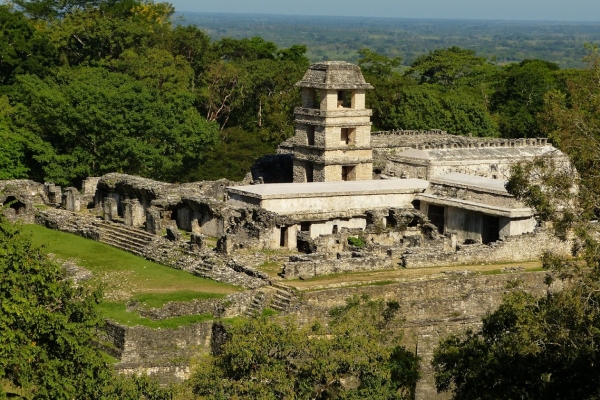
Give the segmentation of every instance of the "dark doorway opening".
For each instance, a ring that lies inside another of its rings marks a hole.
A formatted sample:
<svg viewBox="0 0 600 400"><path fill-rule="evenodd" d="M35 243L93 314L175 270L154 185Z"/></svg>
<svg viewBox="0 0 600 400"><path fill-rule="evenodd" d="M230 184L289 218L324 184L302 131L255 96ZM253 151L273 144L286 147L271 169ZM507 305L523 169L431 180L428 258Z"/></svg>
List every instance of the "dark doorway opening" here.
<svg viewBox="0 0 600 400"><path fill-rule="evenodd" d="M3 205L6 206L8 205L11 209L15 210L15 214L18 215L25 211L26 207L26 204L18 200L13 196L9 196L4 202Z"/></svg>
<svg viewBox="0 0 600 400"><path fill-rule="evenodd" d="M492 216L484 214L482 224L482 244L488 244L499 240L499 229L500 231L499 217Z"/></svg>
<svg viewBox="0 0 600 400"><path fill-rule="evenodd" d="M431 223L436 226L439 234L444 234L445 216L445 208L443 207L432 205L428 205L428 214L427 216Z"/></svg>
<svg viewBox="0 0 600 400"><path fill-rule="evenodd" d="M315 143L315 126L311 125L307 125L307 143L308 145L313 146Z"/></svg>
<svg viewBox="0 0 600 400"><path fill-rule="evenodd" d="M281 227L280 236L280 247L286 247L287 245L287 237L288 227Z"/></svg>

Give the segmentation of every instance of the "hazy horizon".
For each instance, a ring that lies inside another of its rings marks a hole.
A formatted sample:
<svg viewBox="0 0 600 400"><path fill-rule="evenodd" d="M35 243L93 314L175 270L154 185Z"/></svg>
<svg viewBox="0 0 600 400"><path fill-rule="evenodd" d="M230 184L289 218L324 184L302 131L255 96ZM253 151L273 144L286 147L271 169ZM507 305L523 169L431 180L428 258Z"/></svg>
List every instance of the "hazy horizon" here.
<svg viewBox="0 0 600 400"><path fill-rule="evenodd" d="M250 2L242 0L199 1L187 0L171 0L177 12L223 13L230 14L251 14L340 17L362 17L416 19L466 20L542 21L555 22L600 22L600 0L572 0L568 2L561 0L504 0L502 2L486 0L459 0L455 1L431 0L418 4L404 0L369 0L368 2L359 0L306 0L302 2L287 2L279 0L254 0Z"/></svg>

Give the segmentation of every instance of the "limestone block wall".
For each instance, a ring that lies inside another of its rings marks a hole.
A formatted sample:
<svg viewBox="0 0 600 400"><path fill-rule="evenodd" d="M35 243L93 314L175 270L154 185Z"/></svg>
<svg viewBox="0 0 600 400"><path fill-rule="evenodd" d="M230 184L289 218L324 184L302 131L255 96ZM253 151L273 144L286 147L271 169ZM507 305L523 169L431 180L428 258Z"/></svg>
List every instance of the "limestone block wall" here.
<svg viewBox="0 0 600 400"><path fill-rule="evenodd" d="M285 279L309 279L318 276L351 272L368 271L375 271L395 268L390 258L374 257L357 257L353 258L330 260L318 260L312 261L290 262L284 264L282 274Z"/></svg>
<svg viewBox="0 0 600 400"><path fill-rule="evenodd" d="M384 149L400 149L416 147L417 144L425 141L442 140L448 140L449 137L455 137L452 135L448 135L446 131L439 130L423 131L405 130L396 130L392 131L387 131L371 132L371 144L373 148Z"/></svg>
<svg viewBox="0 0 600 400"><path fill-rule="evenodd" d="M387 301L398 301L401 306L401 313L406 319L404 326L404 341L407 348L415 351L422 357L421 370L423 376L417 386L416 400L449 399L449 395L437 395L433 380L433 373L430 363L434 349L440 339L451 333L460 333L470 327L477 328L481 323L481 318L488 312L495 310L501 302L503 294L518 281L519 287L535 295L543 295L547 288L544 283L545 272L480 276L458 275L446 275L442 277L420 281L410 281L381 286L367 286L356 288L343 288L303 292L303 302L295 313L298 318L306 322L316 318L325 318L331 308L343 305L346 299L354 295L366 294L373 298L381 298Z"/></svg>
<svg viewBox="0 0 600 400"><path fill-rule="evenodd" d="M408 179L408 178L412 178L427 179L428 173L428 166L426 162L412 162L406 161L402 162L398 162L394 160L386 160L383 168L382 173L389 176Z"/></svg>
<svg viewBox="0 0 600 400"><path fill-rule="evenodd" d="M334 219L327 221L314 222L310 223L310 228L309 230L311 238L316 238L322 235L330 235L345 228L348 229L359 229L364 230L367 225L366 217L361 218L357 218L343 219Z"/></svg>
<svg viewBox="0 0 600 400"><path fill-rule="evenodd" d="M172 329L153 329L142 326L128 327L112 322L107 322L106 332L101 338L112 345L119 354L120 362L114 366L118 372L129 374L137 374L144 373L158 378L161 383L167 383L175 381L182 381L189 377L191 360L195 359L202 354L207 354L210 350L213 322L211 321Z"/></svg>
<svg viewBox="0 0 600 400"><path fill-rule="evenodd" d="M451 246L423 247L412 247L402 256L404 267L411 268L489 264L509 262L518 262L539 259L546 250L569 256L571 252L571 243L561 241L545 230L538 230L538 232L508 237L503 240L487 245L480 244L464 245L459 245L456 251L450 250ZM446 242L451 239L445 238Z"/></svg>

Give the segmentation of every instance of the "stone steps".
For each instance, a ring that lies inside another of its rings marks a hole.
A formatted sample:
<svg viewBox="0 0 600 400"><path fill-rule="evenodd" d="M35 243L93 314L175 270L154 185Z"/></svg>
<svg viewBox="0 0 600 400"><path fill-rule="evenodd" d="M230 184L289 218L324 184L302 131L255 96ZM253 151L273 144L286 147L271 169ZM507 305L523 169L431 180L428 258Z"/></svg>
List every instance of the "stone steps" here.
<svg viewBox="0 0 600 400"><path fill-rule="evenodd" d="M244 314L249 317L253 316L261 313L264 307L265 300L267 295L265 291L261 290L258 290L255 295L250 305L247 309Z"/></svg>
<svg viewBox="0 0 600 400"><path fill-rule="evenodd" d="M155 236L139 229L121 226L117 224L104 222L105 223L94 223L100 233L100 242L102 242L139 256L143 256L143 249L151 243L155 238Z"/></svg>

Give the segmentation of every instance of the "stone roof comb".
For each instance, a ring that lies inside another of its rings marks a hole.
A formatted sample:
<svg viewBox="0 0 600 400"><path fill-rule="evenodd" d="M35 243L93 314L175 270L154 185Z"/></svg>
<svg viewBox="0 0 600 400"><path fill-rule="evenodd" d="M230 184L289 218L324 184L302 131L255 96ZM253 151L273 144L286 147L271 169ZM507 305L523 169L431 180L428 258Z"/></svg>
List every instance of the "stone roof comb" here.
<svg viewBox="0 0 600 400"><path fill-rule="evenodd" d="M359 66L343 61L328 61L316 63L311 65L301 81L295 84L297 86L310 88L332 90L373 89L372 85L366 82Z"/></svg>

